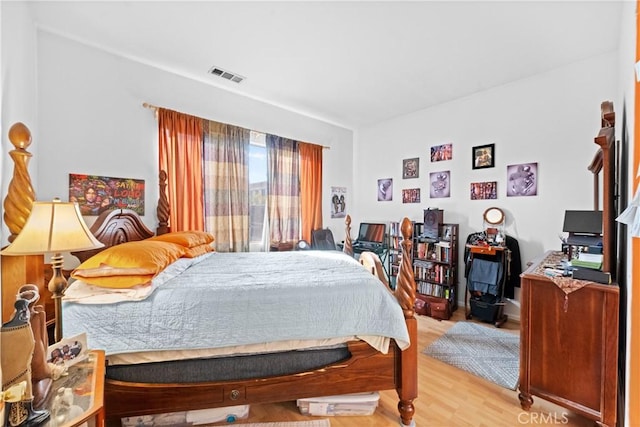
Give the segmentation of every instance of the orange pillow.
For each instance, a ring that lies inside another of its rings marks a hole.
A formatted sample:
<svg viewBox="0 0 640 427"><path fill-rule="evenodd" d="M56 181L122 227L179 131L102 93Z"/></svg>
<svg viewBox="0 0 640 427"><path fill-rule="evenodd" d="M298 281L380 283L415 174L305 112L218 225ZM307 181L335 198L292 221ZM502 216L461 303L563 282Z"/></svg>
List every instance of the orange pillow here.
<svg viewBox="0 0 640 427"><path fill-rule="evenodd" d="M93 285L111 288L126 288L147 283L154 277L161 272L170 264L184 255L187 249L178 244L159 241L142 240L142 241L128 242L105 249L84 262L71 273L72 277Z"/></svg>
<svg viewBox="0 0 640 427"><path fill-rule="evenodd" d="M214 251L213 247L209 244L202 244L204 245L199 245L191 248L187 248L184 256L182 257L189 258L194 258L201 255Z"/></svg>
<svg viewBox="0 0 640 427"><path fill-rule="evenodd" d="M152 237L147 240L168 242L178 244L188 248L192 248L204 244L208 244L214 242L214 236L208 232L200 231L180 231L178 232L172 232L157 236Z"/></svg>

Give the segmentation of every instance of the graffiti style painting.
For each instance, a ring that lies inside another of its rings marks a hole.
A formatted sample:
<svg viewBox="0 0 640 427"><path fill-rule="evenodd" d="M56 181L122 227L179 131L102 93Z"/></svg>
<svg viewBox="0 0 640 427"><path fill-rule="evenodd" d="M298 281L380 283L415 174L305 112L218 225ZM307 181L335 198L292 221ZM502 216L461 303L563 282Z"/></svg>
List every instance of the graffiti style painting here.
<svg viewBox="0 0 640 427"><path fill-rule="evenodd" d="M121 209L131 209L140 215L144 215L145 205L145 185L144 180L133 179L129 178L118 178L79 174L69 174L69 201L78 203L82 215L91 216L98 215L106 210Z"/></svg>

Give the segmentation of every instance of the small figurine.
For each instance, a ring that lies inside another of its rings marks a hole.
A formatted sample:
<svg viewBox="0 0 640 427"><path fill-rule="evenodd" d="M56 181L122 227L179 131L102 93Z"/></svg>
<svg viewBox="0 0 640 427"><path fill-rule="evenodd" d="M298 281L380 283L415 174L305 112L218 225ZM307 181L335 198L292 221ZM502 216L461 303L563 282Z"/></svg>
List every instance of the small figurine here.
<svg viewBox="0 0 640 427"><path fill-rule="evenodd" d="M31 375L31 365L35 342L34 336L29 321L29 301L19 297L14 304L15 312L12 319L4 324L0 330L1 345L2 349L1 356L1 363L3 379L2 390L6 391L14 385L23 381L27 383L21 400L8 403L5 408L5 417L4 424L13 427L27 426L32 427L38 426L50 418L50 413L46 410L35 410L33 406L33 398Z"/></svg>

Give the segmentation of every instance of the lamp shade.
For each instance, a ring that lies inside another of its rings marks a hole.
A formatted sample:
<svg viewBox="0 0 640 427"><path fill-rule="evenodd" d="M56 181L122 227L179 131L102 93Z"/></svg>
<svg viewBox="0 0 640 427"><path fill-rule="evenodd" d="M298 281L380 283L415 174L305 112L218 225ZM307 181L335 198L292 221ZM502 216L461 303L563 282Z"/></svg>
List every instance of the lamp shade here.
<svg viewBox="0 0 640 427"><path fill-rule="evenodd" d="M31 213L21 231L14 241L0 253L4 255L26 255L88 250L105 246L95 238L82 218L78 205L71 202L61 202L58 198L50 202L34 202Z"/></svg>

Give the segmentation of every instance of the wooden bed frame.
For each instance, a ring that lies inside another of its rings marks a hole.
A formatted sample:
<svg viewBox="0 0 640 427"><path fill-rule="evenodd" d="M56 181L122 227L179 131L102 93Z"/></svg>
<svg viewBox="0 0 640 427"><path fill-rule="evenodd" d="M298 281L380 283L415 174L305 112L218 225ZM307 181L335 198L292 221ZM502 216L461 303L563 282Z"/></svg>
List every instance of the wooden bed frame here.
<svg viewBox="0 0 640 427"><path fill-rule="evenodd" d="M418 397L417 380L417 321L414 314L416 289L410 257L403 257L398 277L395 295L403 311L410 339L410 347L402 352L392 340L388 354L381 353L362 341L348 342L348 348L351 355L348 359L316 369L291 375L235 381L160 384L127 382L105 379L105 407L107 419L116 420L121 417L211 408L237 405L279 402L308 397L396 389L399 399L398 408L400 415L399 424L406 426L415 426L414 416L415 410L413 400ZM134 211L116 210L101 214L91 228L95 236L108 247L125 242L144 239L154 235L144 224ZM12 181L5 201L17 201L16 206L5 210L5 223L20 223L20 219L26 219L31 211L33 199L23 197L31 188L25 159L31 154L23 152L22 161L15 163L21 179ZM160 198L157 210L159 224L157 234L169 232L169 207L166 197L166 173L160 171ZM411 253L412 222L407 218L403 218L401 230L404 238L402 245L404 253ZM353 255L350 234L351 217L346 217L346 229L345 252ZM374 256L373 271L384 281L378 259ZM97 251L73 254L83 261ZM13 295L3 285L3 296L12 301ZM22 227L17 227L12 233L18 234ZM22 136L30 138L27 130ZM25 283L27 275L18 282ZM60 293L53 298L61 298Z"/></svg>
<svg viewBox="0 0 640 427"><path fill-rule="evenodd" d="M417 396L417 321L414 315L414 305L416 288L410 258L405 256L401 266L395 295L402 308L409 333L411 346L402 352L392 340L388 354L382 354L362 341L349 342L348 347L351 355L349 359L317 369L291 375L235 381L160 384L152 383L136 383L105 379L105 406L107 419L117 419L123 417L238 405L280 402L310 397L351 393L396 389L399 399L400 424L406 426L415 425L413 418L415 410L413 401ZM107 246L147 238L154 234L142 222L135 212L126 210L118 210L103 213L90 228L94 235ZM412 226L410 219L406 218L402 221L403 251L410 254ZM345 248L351 248L350 227L351 218L347 215ZM73 253L82 261L96 252ZM161 218L160 233L168 231L166 218ZM161 200L163 212L169 212ZM380 271L383 275L382 269L374 268L374 274Z"/></svg>

